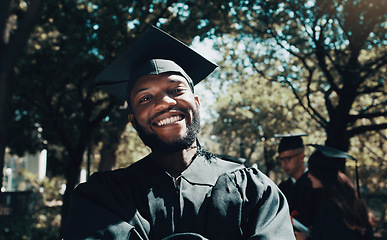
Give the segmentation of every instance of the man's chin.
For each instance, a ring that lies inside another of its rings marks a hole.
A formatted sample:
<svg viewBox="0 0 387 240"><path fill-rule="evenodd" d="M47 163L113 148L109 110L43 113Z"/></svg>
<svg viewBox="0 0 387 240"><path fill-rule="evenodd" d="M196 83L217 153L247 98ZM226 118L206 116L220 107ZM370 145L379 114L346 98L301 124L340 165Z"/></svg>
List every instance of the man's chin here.
<svg viewBox="0 0 387 240"><path fill-rule="evenodd" d="M146 145L151 148L153 152L164 153L170 153L179 152L186 149L190 148L195 141L197 136L193 137L187 137L189 136L180 139L174 140L170 140L168 141L160 139L157 135L149 134L143 135L141 134L140 138L141 138L145 145Z"/></svg>

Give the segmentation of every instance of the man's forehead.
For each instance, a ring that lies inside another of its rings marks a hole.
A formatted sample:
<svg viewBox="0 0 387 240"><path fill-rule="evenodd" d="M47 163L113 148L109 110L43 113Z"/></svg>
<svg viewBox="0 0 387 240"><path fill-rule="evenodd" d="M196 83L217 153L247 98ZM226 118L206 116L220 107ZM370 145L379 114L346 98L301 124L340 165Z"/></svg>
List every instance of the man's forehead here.
<svg viewBox="0 0 387 240"><path fill-rule="evenodd" d="M154 87L160 87L162 82L171 85L175 85L182 84L186 86L188 89L190 86L189 81L185 77L178 73L163 73L165 74L157 75L150 75L144 76L137 80L134 85L131 92L133 93L137 93L144 90Z"/></svg>
<svg viewBox="0 0 387 240"><path fill-rule="evenodd" d="M302 152L302 148L299 148L295 149L291 149L283 151L279 153L279 156L286 156L284 157L288 156L293 155L293 154Z"/></svg>

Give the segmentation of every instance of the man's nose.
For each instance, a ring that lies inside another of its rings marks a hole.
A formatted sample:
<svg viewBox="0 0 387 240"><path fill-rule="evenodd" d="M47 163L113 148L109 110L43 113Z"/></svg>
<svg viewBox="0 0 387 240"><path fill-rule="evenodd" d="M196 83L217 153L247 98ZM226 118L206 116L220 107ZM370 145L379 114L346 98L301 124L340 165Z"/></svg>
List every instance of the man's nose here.
<svg viewBox="0 0 387 240"><path fill-rule="evenodd" d="M280 161L282 167L286 166L287 165L285 161L283 160Z"/></svg>
<svg viewBox="0 0 387 240"><path fill-rule="evenodd" d="M158 100L155 106L155 110L157 111L161 111L165 109L169 108L177 103L175 99L170 96L166 94L162 96L158 99Z"/></svg>

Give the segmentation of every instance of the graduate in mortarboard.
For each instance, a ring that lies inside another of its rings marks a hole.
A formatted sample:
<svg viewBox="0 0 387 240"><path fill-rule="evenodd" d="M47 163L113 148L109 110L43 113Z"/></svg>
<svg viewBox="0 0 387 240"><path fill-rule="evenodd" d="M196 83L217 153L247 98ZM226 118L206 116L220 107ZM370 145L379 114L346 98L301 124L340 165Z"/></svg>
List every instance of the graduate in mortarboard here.
<svg viewBox="0 0 387 240"><path fill-rule="evenodd" d="M280 189L284 194L288 200L291 216L302 224L307 228L312 225L315 208L316 208L314 192L310 180L307 176L308 174L308 170L304 161L305 155L305 149L302 137L308 134L300 133L302 134L278 134L274 136L281 138L278 148L278 158L284 171L289 177L289 178L283 181L278 185ZM301 230L296 228L296 231Z"/></svg>
<svg viewBox="0 0 387 240"><path fill-rule="evenodd" d="M309 158L308 163L309 171L308 176L311 180L314 189L319 189L321 193L311 230L311 236L308 238L302 233L296 233L296 238L299 240L307 239L318 240L323 240L327 239L334 240L364 240L373 239L373 233L371 225L369 221L367 206L360 198L349 178L340 170L340 165L338 160L349 159L356 160L346 153L330 147L319 145L312 145L317 149Z"/></svg>
<svg viewBox="0 0 387 240"><path fill-rule="evenodd" d="M144 143L151 148L151 154L126 168L113 171L94 173L87 182L79 185L73 192L69 215L65 229L64 239L177 239L181 240L196 239L270 239L274 240L295 239L290 220L288 206L284 196L270 179L255 168L247 168L242 164L221 159L206 151L200 146L197 136L200 129L199 99L194 93L194 86L212 72L216 66L181 42L152 25L132 46L105 69L94 81L94 85L128 102L130 110L129 118Z"/></svg>

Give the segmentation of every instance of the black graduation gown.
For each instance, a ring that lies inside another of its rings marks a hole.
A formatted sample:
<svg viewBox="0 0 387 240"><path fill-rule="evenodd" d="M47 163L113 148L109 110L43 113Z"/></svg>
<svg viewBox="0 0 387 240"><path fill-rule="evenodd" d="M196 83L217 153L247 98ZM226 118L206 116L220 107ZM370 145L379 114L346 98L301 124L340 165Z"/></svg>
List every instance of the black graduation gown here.
<svg viewBox="0 0 387 240"><path fill-rule="evenodd" d="M371 226L369 228L364 236L359 232L349 229L345 224L343 219L343 215L341 211L337 205L331 200L324 199L320 201L317 208L313 225L311 233L312 240L368 240L373 239L373 232Z"/></svg>
<svg viewBox="0 0 387 240"><path fill-rule="evenodd" d="M182 174L176 182L149 156L124 169L93 174L87 183L80 184L73 192L68 220L65 229L64 239L165 239L232 239L294 239L287 203L285 198L273 182L258 170L253 168L248 169L241 165L218 159L208 160L199 155Z"/></svg>
<svg viewBox="0 0 387 240"><path fill-rule="evenodd" d="M308 172L306 172L293 184L291 177L285 181L281 182L278 187L283 193L288 201L289 207L291 214L295 209L299 214L293 217L295 218L307 227L311 226L313 222L314 213L316 208L317 202L317 197L310 180L307 176Z"/></svg>

